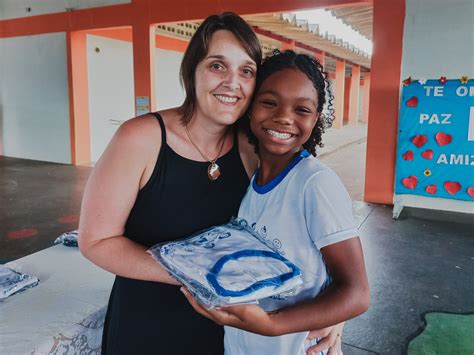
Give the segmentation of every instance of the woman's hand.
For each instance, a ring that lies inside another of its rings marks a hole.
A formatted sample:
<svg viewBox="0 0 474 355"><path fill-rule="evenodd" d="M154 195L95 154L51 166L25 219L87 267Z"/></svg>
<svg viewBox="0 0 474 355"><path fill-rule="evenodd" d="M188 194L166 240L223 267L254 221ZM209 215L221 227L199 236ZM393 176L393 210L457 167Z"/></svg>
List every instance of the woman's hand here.
<svg viewBox="0 0 474 355"><path fill-rule="evenodd" d="M307 355L319 354L323 350L328 349L327 355L341 355L342 337L342 333L345 322L341 322L341 323L318 330L310 331L307 337L307 340L311 340L321 338L318 344L311 347L307 349Z"/></svg>
<svg viewBox="0 0 474 355"><path fill-rule="evenodd" d="M271 336L277 335L275 332L275 324L272 322L271 315L267 313L261 308L254 304L248 304L225 307L211 309L207 309L197 302L185 287L181 287L181 291L182 291L193 308L200 314L210 319L220 325L230 326L262 335Z"/></svg>

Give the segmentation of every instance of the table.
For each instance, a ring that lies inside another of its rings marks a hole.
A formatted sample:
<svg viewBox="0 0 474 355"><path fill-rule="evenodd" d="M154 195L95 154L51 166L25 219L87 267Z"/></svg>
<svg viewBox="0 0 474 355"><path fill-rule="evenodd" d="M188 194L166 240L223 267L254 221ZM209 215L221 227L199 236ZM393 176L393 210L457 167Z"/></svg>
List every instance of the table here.
<svg viewBox="0 0 474 355"><path fill-rule="evenodd" d="M78 248L57 245L6 264L10 268L40 278L40 283L35 287L14 295L0 302L0 352L7 355L26 354L32 355L45 354L100 354L101 339L106 307L114 276L96 266L82 256Z"/></svg>

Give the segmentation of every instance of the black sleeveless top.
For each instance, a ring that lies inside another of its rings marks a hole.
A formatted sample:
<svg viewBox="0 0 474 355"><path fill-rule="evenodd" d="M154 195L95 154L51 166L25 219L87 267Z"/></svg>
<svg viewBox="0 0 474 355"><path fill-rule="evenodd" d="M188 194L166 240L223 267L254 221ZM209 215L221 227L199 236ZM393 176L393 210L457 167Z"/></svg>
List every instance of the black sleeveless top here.
<svg viewBox="0 0 474 355"><path fill-rule="evenodd" d="M215 181L210 181L207 176L207 168L210 162L199 162L187 159L174 152L166 143L166 131L161 115L154 113L162 129L162 144L156 165L150 179L140 191L127 221L124 234L130 239L147 247L157 243L179 239L211 226L228 222L232 216L237 216L239 206L249 184L249 180L239 155L237 129L234 129L234 144L229 152L217 160L223 174ZM102 354L168 354L223 354L223 328L195 312L180 291L179 287L162 283L137 280L117 276L110 297L104 328L102 347Z"/></svg>

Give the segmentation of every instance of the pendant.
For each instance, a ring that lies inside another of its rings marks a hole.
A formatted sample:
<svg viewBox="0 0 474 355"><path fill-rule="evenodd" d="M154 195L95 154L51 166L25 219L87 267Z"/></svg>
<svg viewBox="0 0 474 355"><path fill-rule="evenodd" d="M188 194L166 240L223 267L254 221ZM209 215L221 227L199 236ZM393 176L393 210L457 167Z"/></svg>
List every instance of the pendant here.
<svg viewBox="0 0 474 355"><path fill-rule="evenodd" d="M217 180L219 177L221 173L220 171L220 167L214 162L210 162L212 163L208 166L207 174L208 172L208 178L212 181Z"/></svg>

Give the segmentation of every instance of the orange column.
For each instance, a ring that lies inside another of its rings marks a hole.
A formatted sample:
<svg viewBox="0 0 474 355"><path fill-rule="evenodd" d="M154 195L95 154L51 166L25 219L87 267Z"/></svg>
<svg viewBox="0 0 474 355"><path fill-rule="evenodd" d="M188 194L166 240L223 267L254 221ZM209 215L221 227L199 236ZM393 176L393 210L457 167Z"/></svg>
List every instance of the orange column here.
<svg viewBox="0 0 474 355"><path fill-rule="evenodd" d="M325 52L320 52L322 53L316 53L315 56L316 58L320 63L323 67L324 69L325 65Z"/></svg>
<svg viewBox="0 0 474 355"><path fill-rule="evenodd" d="M333 123L333 128L342 128L343 124L344 107L345 85L345 61L341 60L336 60L335 86L335 97L334 101L335 119Z"/></svg>
<svg viewBox="0 0 474 355"><path fill-rule="evenodd" d="M88 81L86 32L66 32L67 46L67 61L69 93L69 107L70 137L71 163L75 165L80 164L89 163L91 159L90 144L89 100L88 87Z"/></svg>
<svg viewBox="0 0 474 355"><path fill-rule="evenodd" d="M364 200L370 202L389 204L393 203L394 180L395 170L397 133L399 110L399 100L401 73L402 48L405 10L405 0L393 0L388 2L384 0L374 0L374 26L373 35L374 49L371 62L371 79L368 136L367 143L365 191Z"/></svg>
<svg viewBox="0 0 474 355"><path fill-rule="evenodd" d="M132 28L133 50L134 86L135 104L136 116L147 112L156 110L155 89L155 77L156 35L155 27L149 23L149 2L146 0L133 0L134 8L134 14Z"/></svg>
<svg viewBox="0 0 474 355"><path fill-rule="evenodd" d="M368 122L368 118L370 99L370 72L366 72L364 76L363 86L364 90L362 113L361 121L366 123Z"/></svg>
<svg viewBox="0 0 474 355"><path fill-rule="evenodd" d="M346 76L345 80L344 93L344 108L343 121L343 125L347 125L348 124L349 116L349 110L350 94L351 82L351 78Z"/></svg>
<svg viewBox="0 0 474 355"><path fill-rule="evenodd" d="M289 40L287 41L282 41L281 44L281 51L290 50L295 50L295 40Z"/></svg>
<svg viewBox="0 0 474 355"><path fill-rule="evenodd" d="M349 124L353 124L356 125L358 121L359 109L359 103L360 85L361 69L359 65L352 65L352 72L350 90L349 107L349 111L348 118Z"/></svg>

